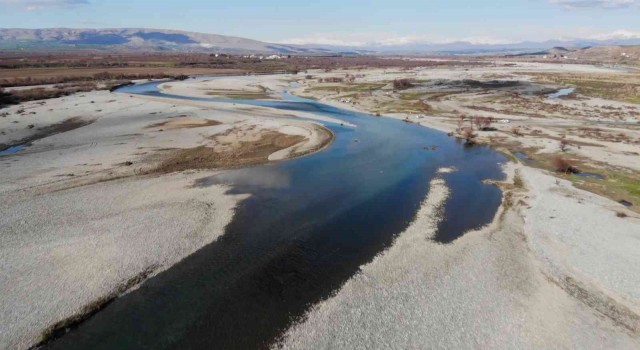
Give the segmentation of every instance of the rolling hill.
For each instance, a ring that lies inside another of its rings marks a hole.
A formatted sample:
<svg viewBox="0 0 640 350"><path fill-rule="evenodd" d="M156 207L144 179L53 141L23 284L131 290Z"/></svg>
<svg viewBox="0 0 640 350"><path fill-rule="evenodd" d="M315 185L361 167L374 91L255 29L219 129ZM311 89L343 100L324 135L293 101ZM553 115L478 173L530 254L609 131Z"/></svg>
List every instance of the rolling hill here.
<svg viewBox="0 0 640 350"><path fill-rule="evenodd" d="M53 28L51 29L0 29L0 49L102 49L126 51L209 51L235 53L241 52L270 53L302 53L312 51L314 49L293 46L267 43L255 40L238 37L173 30L146 29L136 28L106 29L85 29Z"/></svg>

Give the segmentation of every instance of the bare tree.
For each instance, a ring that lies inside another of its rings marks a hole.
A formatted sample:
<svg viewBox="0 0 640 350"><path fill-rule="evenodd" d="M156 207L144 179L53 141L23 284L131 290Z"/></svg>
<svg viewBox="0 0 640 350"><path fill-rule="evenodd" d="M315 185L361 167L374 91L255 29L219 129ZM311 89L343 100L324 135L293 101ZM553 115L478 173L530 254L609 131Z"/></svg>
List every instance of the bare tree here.
<svg viewBox="0 0 640 350"><path fill-rule="evenodd" d="M473 117L472 122L478 130L486 131L490 130L492 122L494 121L492 117L477 116Z"/></svg>
<svg viewBox="0 0 640 350"><path fill-rule="evenodd" d="M462 136L465 140L467 145L470 145L475 144L475 139L476 135L475 135L473 127L465 127L462 132Z"/></svg>
<svg viewBox="0 0 640 350"><path fill-rule="evenodd" d="M461 114L458 116L457 123L457 130L458 132L462 132L462 128L464 123L465 117L465 115Z"/></svg>

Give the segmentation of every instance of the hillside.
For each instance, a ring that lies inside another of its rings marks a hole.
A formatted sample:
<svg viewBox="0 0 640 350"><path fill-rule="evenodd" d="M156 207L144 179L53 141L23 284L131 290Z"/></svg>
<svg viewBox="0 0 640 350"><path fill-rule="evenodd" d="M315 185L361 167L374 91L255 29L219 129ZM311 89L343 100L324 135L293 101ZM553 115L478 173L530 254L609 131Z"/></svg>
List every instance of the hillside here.
<svg viewBox="0 0 640 350"><path fill-rule="evenodd" d="M624 64L636 64L640 63L640 46L601 46L597 47L593 47L577 50L568 54L568 57L584 60L603 62L610 62Z"/></svg>
<svg viewBox="0 0 640 350"><path fill-rule="evenodd" d="M542 58L546 60L567 60L577 62L584 62L627 65L634 66L640 65L640 45L604 45L600 46L590 46L582 48L574 48L556 47L546 50L528 53L524 53L513 55L508 55L509 57Z"/></svg>
<svg viewBox="0 0 640 350"><path fill-rule="evenodd" d="M52 29L0 29L0 49L39 49L50 48L69 49L80 48L103 49L130 51L209 51L224 52L289 53L307 52L312 50L288 45L271 44L255 40L237 37L172 30L130 28L112 29L81 29L56 28Z"/></svg>

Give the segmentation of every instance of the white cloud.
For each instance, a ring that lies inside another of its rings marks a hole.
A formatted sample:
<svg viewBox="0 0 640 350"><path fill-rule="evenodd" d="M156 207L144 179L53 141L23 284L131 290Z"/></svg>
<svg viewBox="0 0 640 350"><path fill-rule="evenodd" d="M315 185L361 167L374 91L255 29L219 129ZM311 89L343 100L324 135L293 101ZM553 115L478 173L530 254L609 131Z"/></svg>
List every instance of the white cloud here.
<svg viewBox="0 0 640 350"><path fill-rule="evenodd" d="M456 38L438 37L430 35L415 35L397 36L381 35L369 33L349 34L325 33L302 37L294 38L278 41L283 44L306 45L326 45L337 46L360 47L377 47L422 44L441 44L459 41L469 42L473 44L501 44L512 43L513 41L504 40L490 37L476 37Z"/></svg>
<svg viewBox="0 0 640 350"><path fill-rule="evenodd" d="M590 8L618 9L623 8L627 8L638 5L640 4L640 0L549 0L550 3L559 5L567 9Z"/></svg>
<svg viewBox="0 0 640 350"><path fill-rule="evenodd" d="M367 42L352 39L348 38L341 38L331 35L314 35L312 36L293 38L278 41L283 44L302 45L311 44L322 45L345 46L349 46L358 47L367 45Z"/></svg>
<svg viewBox="0 0 640 350"><path fill-rule="evenodd" d="M76 6L90 4L89 0L0 0L0 4L12 6L18 8L29 11L39 10L48 8L63 7L72 7Z"/></svg>
<svg viewBox="0 0 640 350"><path fill-rule="evenodd" d="M604 34L600 34L592 36L591 38L597 40L613 40L636 39L640 39L640 32L636 32L627 30L618 30L613 32Z"/></svg>
<svg viewBox="0 0 640 350"><path fill-rule="evenodd" d="M526 41L541 42L549 40L555 40L568 41L589 39L590 40L611 40L640 39L640 32L626 29L622 29L611 32L601 32L591 28L569 28L561 27L540 29L533 34L528 35L524 33L506 38L499 35L464 37L445 37L430 35L416 35L394 36L370 33L353 33L349 34L327 33L276 41L283 44L306 45L327 45L360 48L364 47L373 48L380 48L392 46L431 44L444 44L458 42L466 42L476 45L501 45L521 43Z"/></svg>

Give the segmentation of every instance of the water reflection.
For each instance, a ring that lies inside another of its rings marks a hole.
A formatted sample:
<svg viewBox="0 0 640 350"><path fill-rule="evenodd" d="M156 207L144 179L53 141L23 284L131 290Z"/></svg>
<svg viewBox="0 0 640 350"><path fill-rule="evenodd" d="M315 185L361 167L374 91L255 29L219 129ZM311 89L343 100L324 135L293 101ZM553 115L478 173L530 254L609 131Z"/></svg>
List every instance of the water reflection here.
<svg viewBox="0 0 640 350"><path fill-rule="evenodd" d="M274 189L281 189L290 187L291 183L291 177L289 173L278 167L272 166L266 166L244 169L235 170L197 179L194 184L195 187L208 187L214 185L229 185L235 188L241 188L246 189L251 188Z"/></svg>

